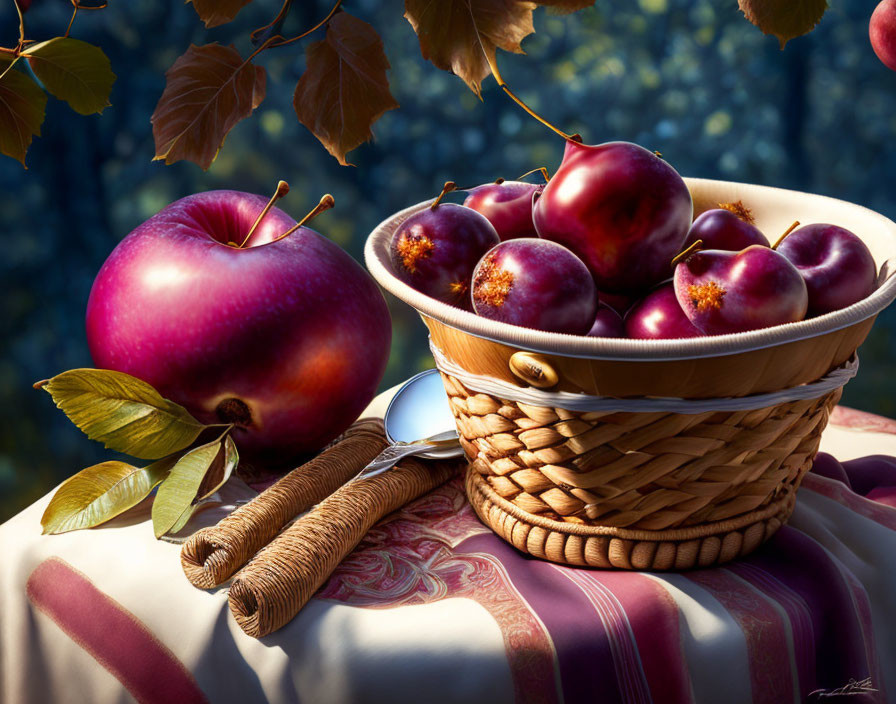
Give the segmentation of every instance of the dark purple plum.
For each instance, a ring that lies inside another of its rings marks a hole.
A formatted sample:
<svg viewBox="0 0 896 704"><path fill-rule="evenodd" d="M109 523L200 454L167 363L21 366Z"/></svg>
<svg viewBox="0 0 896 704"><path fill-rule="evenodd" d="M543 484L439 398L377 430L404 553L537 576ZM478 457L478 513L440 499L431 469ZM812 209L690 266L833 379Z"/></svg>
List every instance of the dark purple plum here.
<svg viewBox="0 0 896 704"><path fill-rule="evenodd" d="M470 310L470 283L475 266L485 253L500 242L496 230L483 215L467 207L451 203L441 203L414 214L402 223L393 235L390 247L390 257L396 276L422 293L455 306Z"/></svg>
<svg viewBox="0 0 896 704"><path fill-rule="evenodd" d="M615 308L601 302L598 306L594 322L591 328L587 333L587 336L596 337L616 337L621 338L626 336L622 318Z"/></svg>
<svg viewBox="0 0 896 704"><path fill-rule="evenodd" d="M568 139L562 163L535 203L533 220L540 237L566 245L583 260L592 273L599 291L636 294L671 276L671 259L681 251L692 219L692 200L685 182L668 163L643 147L628 142L614 142L591 146Z"/></svg>
<svg viewBox="0 0 896 704"><path fill-rule="evenodd" d="M808 289L808 315L815 316L844 308L870 295L875 289L877 272L875 262L869 250L862 240L848 230L831 224L810 224L795 230L784 238L777 247L777 252L787 258L801 273Z"/></svg>
<svg viewBox="0 0 896 704"><path fill-rule="evenodd" d="M635 339L678 339L704 336L702 332L686 316L677 299L673 282L669 281L660 285L631 307L625 317L625 330L628 337Z"/></svg>
<svg viewBox="0 0 896 704"><path fill-rule="evenodd" d="M719 208L706 211L697 217L689 230L684 246L686 248L698 240L702 240L702 249L716 249L732 251L739 251L753 244L771 246L765 235L748 220L741 217L727 208ZM749 213L741 206L743 214L749 218Z"/></svg>
<svg viewBox="0 0 896 704"><path fill-rule="evenodd" d="M682 309L691 322L706 334L721 334L747 331L802 320L807 312L808 298L806 286L800 273L785 257L769 247L753 245L739 252L716 250L697 251L676 266L674 277L675 294Z"/></svg>
<svg viewBox="0 0 896 704"><path fill-rule="evenodd" d="M628 295L610 293L598 290L598 298L601 303L609 306L623 317L627 311L638 298Z"/></svg>
<svg viewBox="0 0 896 704"><path fill-rule="evenodd" d="M512 324L546 331L582 335L588 332L594 322L597 308L597 295L593 280L585 264L568 249L556 243L536 238L521 238L502 242L487 252L477 266L473 275L472 300L475 312L484 317Z"/></svg>
<svg viewBox="0 0 896 704"><path fill-rule="evenodd" d="M545 186L516 181L484 184L468 190L469 194L463 204L483 214L493 225L502 241L525 237L537 237L532 215L533 205L533 195L542 191Z"/></svg>

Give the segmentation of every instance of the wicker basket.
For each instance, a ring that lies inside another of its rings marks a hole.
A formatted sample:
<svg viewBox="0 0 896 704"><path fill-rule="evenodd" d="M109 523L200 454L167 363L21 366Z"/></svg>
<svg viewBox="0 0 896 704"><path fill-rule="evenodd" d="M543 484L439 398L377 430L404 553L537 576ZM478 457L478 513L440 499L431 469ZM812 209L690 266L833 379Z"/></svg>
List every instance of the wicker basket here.
<svg viewBox="0 0 896 704"><path fill-rule="evenodd" d="M810 468L831 409L840 398L840 387L855 372L854 353L867 335L877 314L896 297L896 223L862 207L820 196L751 185L688 179L697 214L719 203L741 200L752 209L760 229L770 233L782 231L793 221L830 222L847 227L866 241L881 271L879 288L868 298L848 308L807 321L735 335L660 341L591 338L534 331L487 320L430 299L402 283L391 271L387 246L397 225L428 203L416 205L387 219L370 235L365 252L368 268L383 287L418 310L429 329L431 342L470 465L466 481L467 497L482 520L512 545L537 557L568 564L631 569L679 569L716 564L750 553L790 517L801 478Z"/></svg>

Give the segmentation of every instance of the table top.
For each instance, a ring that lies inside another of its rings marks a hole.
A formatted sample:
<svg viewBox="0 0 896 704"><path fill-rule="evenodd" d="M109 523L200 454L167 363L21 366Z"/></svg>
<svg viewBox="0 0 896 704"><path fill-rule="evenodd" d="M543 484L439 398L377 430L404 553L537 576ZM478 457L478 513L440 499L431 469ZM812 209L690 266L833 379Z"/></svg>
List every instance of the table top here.
<svg viewBox="0 0 896 704"><path fill-rule="evenodd" d="M5 702L312 702L718 702L803 702L816 690L829 690L870 677L876 690L848 701L896 701L896 425L896 421L838 408L822 438L822 453L804 482L792 521L754 555L724 567L677 574L614 572L571 568L531 559L497 538L477 520L455 480L380 522L302 612L283 629L258 641L243 634L228 611L226 587L206 592L190 586L180 569L179 545L153 539L148 501L99 529L42 537L39 520L52 492L0 527L0 701ZM254 492L239 481L231 481L220 494L222 505L203 512L188 529L214 522L225 506ZM381 414L394 389L378 397L368 411Z"/></svg>

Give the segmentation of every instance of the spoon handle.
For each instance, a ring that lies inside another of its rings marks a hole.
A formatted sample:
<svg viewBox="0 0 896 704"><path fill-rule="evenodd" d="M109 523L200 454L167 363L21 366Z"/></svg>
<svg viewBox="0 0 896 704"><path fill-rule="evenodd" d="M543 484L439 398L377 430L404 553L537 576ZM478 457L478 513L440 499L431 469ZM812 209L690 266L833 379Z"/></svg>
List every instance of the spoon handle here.
<svg viewBox="0 0 896 704"><path fill-rule="evenodd" d="M398 462L405 457L415 455L433 449L436 445L428 444L400 444L396 443L386 448L356 475L351 481L356 481L363 478L371 477L391 468Z"/></svg>

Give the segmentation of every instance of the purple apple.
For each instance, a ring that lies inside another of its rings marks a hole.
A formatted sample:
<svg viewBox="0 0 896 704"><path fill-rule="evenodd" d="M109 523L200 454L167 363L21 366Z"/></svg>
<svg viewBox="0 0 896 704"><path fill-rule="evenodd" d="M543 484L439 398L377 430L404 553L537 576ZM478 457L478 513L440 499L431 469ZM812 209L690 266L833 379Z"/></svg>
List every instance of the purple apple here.
<svg viewBox="0 0 896 704"><path fill-rule="evenodd" d="M568 139L562 163L534 205L534 222L540 237L566 245L583 260L591 271L600 291L637 294L671 275L671 261L681 250L691 223L693 211L691 196L684 181L670 165L653 153L637 145L625 142L613 142L590 147Z"/></svg>
<svg viewBox="0 0 896 704"><path fill-rule="evenodd" d="M438 203L411 216L397 228L390 243L390 257L395 275L409 285L427 295L449 304L471 311L470 286L473 271L481 257L500 241L495 229L485 216L470 208L452 203Z"/></svg>
<svg viewBox="0 0 896 704"><path fill-rule="evenodd" d="M516 181L504 181L480 185L468 190L469 194L462 205L477 211L486 217L495 228L501 241L524 237L537 237L532 215L533 205L533 195L542 191L545 186Z"/></svg>
<svg viewBox="0 0 896 704"><path fill-rule="evenodd" d="M702 332L690 322L679 304L673 283L669 281L660 285L629 309L625 317L625 330L628 337L636 339L678 339L704 336Z"/></svg>
<svg viewBox="0 0 896 704"><path fill-rule="evenodd" d="M798 270L783 256L771 248L760 245L753 245L739 252L716 250L696 251L676 266L674 277L675 294L681 307L690 321L706 334L722 334L746 331L802 320L806 314L808 299L806 286Z"/></svg>
<svg viewBox="0 0 896 704"><path fill-rule="evenodd" d="M695 242L701 239L703 249L717 249L733 251L738 251L755 244L769 246L769 242L762 232L749 221L740 217L732 211L725 208L719 208L706 211L697 217L689 230L684 246L686 248Z"/></svg>
<svg viewBox="0 0 896 704"><path fill-rule="evenodd" d="M777 251L791 262L801 273L808 289L808 316L815 316L844 308L865 298L875 290L877 271L874 259L865 243L849 230L831 224L810 224L795 230L786 236L777 247Z"/></svg>
<svg viewBox="0 0 896 704"><path fill-rule="evenodd" d="M475 312L480 316L516 325L546 331L582 335L588 332L595 320L597 297L593 280L584 263L569 250L557 243L535 238L519 238L500 243L489 251L478 264L473 275L472 299Z"/></svg>
<svg viewBox="0 0 896 704"><path fill-rule="evenodd" d="M616 337L621 338L626 336L622 317L614 308L602 302L599 302L593 325L586 335L593 337Z"/></svg>
<svg viewBox="0 0 896 704"><path fill-rule="evenodd" d="M238 247L265 206L266 198L236 191L213 191L190 196L170 204L123 239L104 263L91 289L86 318L87 340L96 366L128 373L152 384L162 395L183 405L198 419L206 423L236 422L233 436L244 459L268 466L286 466L299 455L317 450L348 427L374 396L388 358L391 336L390 317L382 294L365 270L335 244L305 226L278 240L296 221L274 207L258 225L244 247Z"/></svg>

